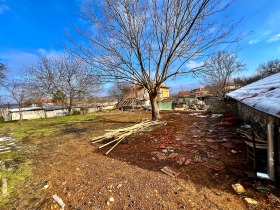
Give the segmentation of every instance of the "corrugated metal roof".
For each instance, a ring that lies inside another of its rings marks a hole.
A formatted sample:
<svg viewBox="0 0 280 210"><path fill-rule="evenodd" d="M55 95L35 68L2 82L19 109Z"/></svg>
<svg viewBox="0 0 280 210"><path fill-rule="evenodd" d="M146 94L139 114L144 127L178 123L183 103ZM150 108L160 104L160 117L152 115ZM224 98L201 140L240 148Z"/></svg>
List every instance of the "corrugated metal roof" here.
<svg viewBox="0 0 280 210"><path fill-rule="evenodd" d="M226 95L230 97L245 104L254 108L261 111L276 117L280 119L280 73L276 73L276 74L270 76L253 83L231 92Z"/></svg>

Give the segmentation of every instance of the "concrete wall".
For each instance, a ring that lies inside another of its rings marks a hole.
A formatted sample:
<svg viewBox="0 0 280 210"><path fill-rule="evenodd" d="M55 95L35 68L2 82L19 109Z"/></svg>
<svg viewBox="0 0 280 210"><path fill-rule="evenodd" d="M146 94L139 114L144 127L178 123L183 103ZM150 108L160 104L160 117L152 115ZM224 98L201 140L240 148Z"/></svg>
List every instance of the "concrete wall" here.
<svg viewBox="0 0 280 210"><path fill-rule="evenodd" d="M45 111L43 110L31 110L29 111L22 111L22 119L34 119L45 118ZM20 112L12 112L10 113L11 117L11 120L20 120Z"/></svg>
<svg viewBox="0 0 280 210"><path fill-rule="evenodd" d="M46 111L46 118L49 118L63 116L67 116L68 114L68 110L66 109L61 109L57 110L54 110Z"/></svg>
<svg viewBox="0 0 280 210"><path fill-rule="evenodd" d="M49 118L63 116L67 116L68 114L68 109L66 108L57 109L53 110L45 110L43 107L42 109L24 110L22 110L22 119L32 119ZM18 111L12 111L8 109L3 108L1 109L0 110L0 117L2 116L5 121L18 120L20 120L20 112ZM81 115L82 114L93 113L98 111L98 109L97 107L93 107L91 108L73 108L73 110L77 111L81 111ZM114 106L108 106L107 109L110 109ZM82 112L83 109L83 113Z"/></svg>

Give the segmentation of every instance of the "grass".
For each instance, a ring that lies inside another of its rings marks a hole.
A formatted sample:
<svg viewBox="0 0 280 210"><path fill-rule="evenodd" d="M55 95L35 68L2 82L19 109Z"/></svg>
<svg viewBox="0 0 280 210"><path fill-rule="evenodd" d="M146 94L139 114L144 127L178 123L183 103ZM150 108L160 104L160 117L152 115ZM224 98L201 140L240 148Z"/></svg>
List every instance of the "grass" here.
<svg viewBox="0 0 280 210"><path fill-rule="evenodd" d="M9 135L13 134L12 136L17 140L19 140L27 136L33 137L44 136L48 136L61 129L70 125L73 125L86 122L90 122L98 120L101 116L100 114L92 113L94 114L81 115L67 116L52 118L43 119L29 120L24 120L20 123L17 121L8 122L4 122L0 123L0 133L4 134L9 136Z"/></svg>
<svg viewBox="0 0 280 210"><path fill-rule="evenodd" d="M80 124L80 123L93 122L98 120L104 116L104 114L92 113L93 114L67 116L52 118L45 119L27 120L23 120L20 124L18 121L6 122L0 122L0 130L1 136L12 136L16 142L20 142L23 138L27 137L31 137L50 136L55 133L70 126L74 126ZM25 158L24 150L19 152L13 151L4 155L5 154L0 155L0 160L6 163L11 165L12 170L7 170L6 174L8 183L8 190L9 196L4 197L0 195L0 210L6 203L10 202L11 196L15 196L19 194L20 190L19 186L23 183L23 180L32 175L32 160ZM26 151L32 149L33 145L32 143L29 145L23 145L26 147ZM0 178L2 178L2 170L0 170ZM0 187L1 192L2 194L2 184Z"/></svg>
<svg viewBox="0 0 280 210"><path fill-rule="evenodd" d="M21 190L20 191L21 187L18 187L24 183L23 181L28 177L32 175L32 171L31 166L32 161L30 160L28 160L22 163L18 163L17 167L15 168L11 171L10 172L6 166L6 175L8 187L8 195L4 197L3 194L0 198L0 209L4 207L6 205L5 204L9 203L12 196L16 196L16 195L20 194ZM0 176L2 180L2 171L1 169ZM0 189L2 193L2 184L0 188Z"/></svg>

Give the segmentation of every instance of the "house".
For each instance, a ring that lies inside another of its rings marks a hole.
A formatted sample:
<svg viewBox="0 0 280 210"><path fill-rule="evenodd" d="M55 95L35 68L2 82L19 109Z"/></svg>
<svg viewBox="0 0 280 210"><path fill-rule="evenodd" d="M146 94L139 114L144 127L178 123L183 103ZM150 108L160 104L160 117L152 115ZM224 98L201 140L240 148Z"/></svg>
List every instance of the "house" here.
<svg viewBox="0 0 280 210"><path fill-rule="evenodd" d="M32 106L36 105L34 106L41 106L45 107L54 106L54 104L53 99L49 98L40 98L42 99L38 99L34 101L34 105Z"/></svg>
<svg viewBox="0 0 280 210"><path fill-rule="evenodd" d="M226 90L229 91L235 90L241 87L241 85L234 82L228 82L226 85Z"/></svg>
<svg viewBox="0 0 280 210"><path fill-rule="evenodd" d="M191 93L191 91L185 90L184 91L180 91L179 93L175 95L176 100L177 98L176 103L179 104L184 104L189 103L189 102L194 100L195 98L194 94Z"/></svg>
<svg viewBox="0 0 280 210"><path fill-rule="evenodd" d="M204 88L200 88L202 87L194 89L191 91L191 95L193 95L197 98L205 99L203 98L210 96L210 92L208 89Z"/></svg>
<svg viewBox="0 0 280 210"><path fill-rule="evenodd" d="M167 98L169 98L169 90L170 88L166 86L161 86L159 92L158 96L157 97L157 101L161 101Z"/></svg>
<svg viewBox="0 0 280 210"><path fill-rule="evenodd" d="M129 100L133 99L144 100L149 100L149 95L147 90L143 87L139 85L133 85L131 88L131 90L126 96L124 100L126 101ZM170 88L165 86L161 86L157 97L157 101L160 101L169 97L169 90Z"/></svg>
<svg viewBox="0 0 280 210"><path fill-rule="evenodd" d="M263 175L263 173L268 176L264 176L265 177L275 181L280 179L279 171L280 173L280 113L280 72L258 81L231 92L227 94L227 96L237 101L237 105L238 113L239 117L243 119L245 123L250 125L254 131L264 136L267 143L267 148L266 167L264 168L264 172L260 173L256 173L263 177Z"/></svg>
<svg viewBox="0 0 280 210"><path fill-rule="evenodd" d="M149 96L148 90L143 87L139 85L133 85L132 87L131 85L131 90L126 96L123 101L124 102L121 102L119 106L124 108L125 109L130 109L134 110L134 108L138 109L140 108L144 108L149 109L150 105ZM156 98L157 101L159 102L165 99L169 98L169 87L163 86L161 86L159 90L159 92Z"/></svg>
<svg viewBox="0 0 280 210"><path fill-rule="evenodd" d="M183 91L178 91L180 92L176 95L179 96L183 96L181 97L188 96L191 94L191 91L185 90Z"/></svg>

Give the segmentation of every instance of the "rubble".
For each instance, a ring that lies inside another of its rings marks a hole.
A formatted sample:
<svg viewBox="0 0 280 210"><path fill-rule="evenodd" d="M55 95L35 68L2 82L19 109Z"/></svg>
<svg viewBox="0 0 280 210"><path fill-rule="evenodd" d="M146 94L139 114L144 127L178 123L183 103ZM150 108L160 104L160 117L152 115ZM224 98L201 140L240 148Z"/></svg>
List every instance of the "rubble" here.
<svg viewBox="0 0 280 210"><path fill-rule="evenodd" d="M64 209L66 205L60 197L56 194L55 195L54 193L53 198L61 207L61 210L65 210Z"/></svg>
<svg viewBox="0 0 280 210"><path fill-rule="evenodd" d="M259 204L258 203L257 201L251 198L245 197L247 198L244 198L246 202L247 200L247 203L255 205Z"/></svg>
<svg viewBox="0 0 280 210"><path fill-rule="evenodd" d="M232 188L236 191L237 194L240 194L245 193L245 189L244 188L241 184L237 183L236 184L232 184Z"/></svg>

